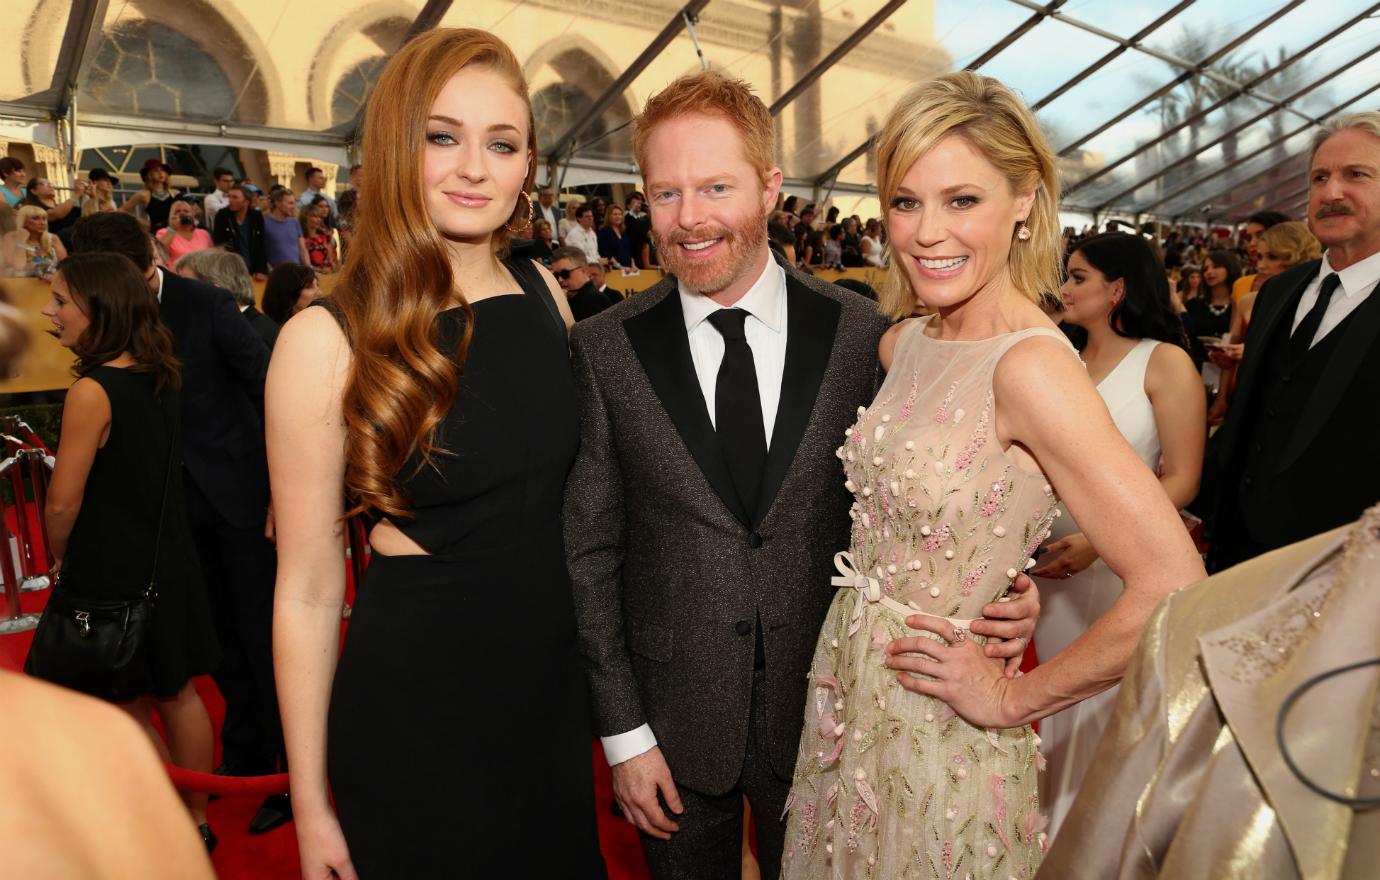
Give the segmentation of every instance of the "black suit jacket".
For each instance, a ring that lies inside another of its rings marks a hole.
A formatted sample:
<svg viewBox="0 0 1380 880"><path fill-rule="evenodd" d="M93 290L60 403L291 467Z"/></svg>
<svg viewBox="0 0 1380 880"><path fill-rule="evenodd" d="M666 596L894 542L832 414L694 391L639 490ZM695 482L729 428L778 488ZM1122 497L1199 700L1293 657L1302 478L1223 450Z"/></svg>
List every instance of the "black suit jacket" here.
<svg viewBox="0 0 1380 880"><path fill-rule="evenodd" d="M183 370L182 404L184 461L187 474L225 520L236 528L263 528L269 496L263 425L263 393L270 351L227 291L164 271L160 305L161 317L174 335Z"/></svg>
<svg viewBox="0 0 1380 880"><path fill-rule="evenodd" d="M572 313L573 318L578 322L591 317L607 309L610 305L610 300L597 290L592 282L588 282L574 293L568 295L568 300Z"/></svg>
<svg viewBox="0 0 1380 880"><path fill-rule="evenodd" d="M276 323L261 312L254 306L248 306L242 313L246 319L265 344L271 353L275 345L280 328Z"/></svg>
<svg viewBox="0 0 1380 880"><path fill-rule="evenodd" d="M696 377L674 276L577 326L570 337L582 407L582 446L567 486L564 527L582 652L590 680L598 735L609 737L649 723L677 781L707 795L727 792L740 777L748 735L757 621L761 620L767 682L764 689L772 770L783 780L792 777L804 716L807 676L820 627L832 600L833 553L848 546L850 500L835 453L844 431L875 392L878 343L886 324L873 302L787 268L787 348L781 395L759 499L750 510L737 495Z"/></svg>
<svg viewBox="0 0 1380 880"><path fill-rule="evenodd" d="M1376 403L1380 377L1380 292L1373 291L1337 332L1343 334L1296 425L1273 473L1265 475L1278 528L1273 545L1282 546L1351 522L1380 498L1380 457L1371 452L1380 432L1380 407ZM1238 383L1225 421L1210 445L1205 470L1205 511L1216 526L1225 527L1235 519L1241 461L1252 438L1244 435L1253 418L1252 408L1270 405L1256 393L1257 379L1271 347L1267 345L1282 323L1292 321L1303 291L1319 272L1320 259L1294 267L1269 281L1259 291L1246 335L1244 356L1238 371Z"/></svg>
<svg viewBox="0 0 1380 880"><path fill-rule="evenodd" d="M267 274L269 270L267 260L265 228L262 213L250 207L246 217L246 230L249 236L249 258L246 266L251 273ZM215 244L226 247L235 253L239 253L235 246L234 214L226 209L217 212L213 225L212 236Z"/></svg>
<svg viewBox="0 0 1380 880"><path fill-rule="evenodd" d="M555 203L549 208L543 208L538 201L533 201L532 205L533 209L533 220L544 219L551 225L553 236L559 235L559 221L563 215L562 209Z"/></svg>

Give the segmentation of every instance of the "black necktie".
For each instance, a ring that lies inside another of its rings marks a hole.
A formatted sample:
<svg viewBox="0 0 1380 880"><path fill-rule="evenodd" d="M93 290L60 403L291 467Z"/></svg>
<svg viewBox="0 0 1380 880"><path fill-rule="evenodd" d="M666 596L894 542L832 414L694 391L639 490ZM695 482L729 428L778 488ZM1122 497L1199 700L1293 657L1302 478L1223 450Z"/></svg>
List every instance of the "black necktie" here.
<svg viewBox="0 0 1380 880"><path fill-rule="evenodd" d="M1292 334L1291 341L1292 354L1296 360L1306 355L1320 326L1332 295L1340 284L1340 275L1333 272L1324 278L1319 289L1316 303L1312 307Z"/></svg>
<svg viewBox="0 0 1380 880"><path fill-rule="evenodd" d="M764 423L753 353L745 337L744 326L748 313L740 308L718 309L707 319L724 337L725 351L717 376L715 397L716 429L729 470L745 510L750 518L755 515L763 468L767 453Z"/></svg>

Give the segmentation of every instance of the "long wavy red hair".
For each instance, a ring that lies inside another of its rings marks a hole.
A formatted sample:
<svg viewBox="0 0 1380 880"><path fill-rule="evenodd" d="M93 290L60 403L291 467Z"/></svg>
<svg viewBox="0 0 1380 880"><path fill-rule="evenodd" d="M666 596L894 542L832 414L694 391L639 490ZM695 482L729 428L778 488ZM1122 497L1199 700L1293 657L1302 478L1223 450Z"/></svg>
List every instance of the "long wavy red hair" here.
<svg viewBox="0 0 1380 880"><path fill-rule="evenodd" d="M508 46L493 35L477 29L439 29L414 38L396 54L382 71L365 113L362 147L368 166L355 216L355 236L332 299L352 349L353 362L344 392L343 413L347 429L345 483L353 514L370 511L389 516L407 516L410 508L396 481L415 449L429 466L443 450L437 443L436 432L454 402L473 331L474 314L462 291L456 289L445 239L429 218L422 190L426 119L441 88L461 69L475 65L494 71L507 81L528 106L530 164L523 192L531 188L536 172L536 139L528 90L519 62ZM464 331L455 350L442 350L436 317L458 303L463 309ZM525 201L513 192L514 206L508 223L516 229L526 222ZM508 231L499 227L492 239L496 254L507 250Z"/></svg>

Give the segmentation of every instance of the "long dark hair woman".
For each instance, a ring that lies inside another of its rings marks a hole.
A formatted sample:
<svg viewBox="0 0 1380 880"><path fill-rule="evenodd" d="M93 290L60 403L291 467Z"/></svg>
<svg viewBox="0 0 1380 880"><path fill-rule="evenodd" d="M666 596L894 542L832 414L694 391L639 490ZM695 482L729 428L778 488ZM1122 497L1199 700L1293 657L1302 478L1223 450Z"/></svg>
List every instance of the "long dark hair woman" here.
<svg viewBox="0 0 1380 880"><path fill-rule="evenodd" d="M316 271L310 266L294 263L277 266L270 274L265 285L262 301L262 312L279 326L323 296Z"/></svg>
<svg viewBox="0 0 1380 880"><path fill-rule="evenodd" d="M1152 245L1137 235L1108 232L1082 241L1069 257L1067 279L1061 289L1064 308L1062 319L1119 431L1154 474L1175 508L1183 508L1198 493L1206 436L1206 401L1198 372L1186 351L1182 325L1172 307L1166 272ZM1043 608L1036 635L1041 652L1060 653L1112 607L1123 591L1123 582L1101 558L1072 516L1056 518L1040 565L1031 572L1038 579ZM1041 734L1050 765L1041 777L1041 805L1050 811L1051 834L1057 832L1078 791L1116 699L1116 687L1042 720Z"/></svg>
<svg viewBox="0 0 1380 880"><path fill-rule="evenodd" d="M72 255L58 265L52 280L52 298L42 312L53 324L53 335L76 355L75 377L64 404L60 441L45 510L47 536L57 575L53 599L63 592L93 599L129 600L138 598L157 576L144 658L147 668L137 669L144 693L119 704L143 726L166 761L191 770L210 772L214 738L208 714L190 679L213 671L221 659L183 503L178 429L180 368L171 334L160 321L158 308L141 273L129 259L119 254L91 253ZM206 795L188 794L183 797L209 849L215 840L206 821ZM166 745L152 725L155 712L167 734ZM31 665L54 660L30 654Z"/></svg>
<svg viewBox="0 0 1380 880"><path fill-rule="evenodd" d="M1210 342L1209 337L1215 337L1221 342L1229 342L1228 334L1233 322L1231 289L1241 274L1241 266L1237 257L1226 249L1213 249L1203 262L1202 273L1204 295L1183 303L1182 322L1189 339L1190 351L1196 365L1200 367L1208 360L1207 346Z"/></svg>
<svg viewBox="0 0 1380 880"><path fill-rule="evenodd" d="M507 256L509 235L528 226L537 155L531 104L520 64L507 45L481 30L443 28L412 39L383 69L363 124L363 149L369 164L357 210L353 250L331 297L288 322L278 339L267 383L267 440L280 550L274 620L276 670L304 877L603 876L593 804L588 694L579 652L561 528L562 489L579 444L579 421L565 335L573 320L555 279L533 262ZM355 513L365 518L373 553L353 610L343 652L337 652L345 576L341 521ZM533 815L557 816L533 838Z"/></svg>

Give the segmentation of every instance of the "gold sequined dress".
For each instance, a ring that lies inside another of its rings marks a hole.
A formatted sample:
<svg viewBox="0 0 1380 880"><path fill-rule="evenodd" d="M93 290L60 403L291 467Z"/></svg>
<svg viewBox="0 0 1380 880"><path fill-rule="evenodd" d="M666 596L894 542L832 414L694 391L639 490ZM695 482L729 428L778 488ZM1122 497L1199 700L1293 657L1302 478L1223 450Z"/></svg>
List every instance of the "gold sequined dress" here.
<svg viewBox="0 0 1380 880"><path fill-rule="evenodd" d="M892 639L915 634L904 624L904 613L918 611L963 622L980 615L982 606L1002 596L1045 537L1056 514L1057 500L1043 475L1022 468L996 439L992 378L1000 358L1016 344L1037 335L1064 338L1051 329L1031 329L978 341L945 341L924 334L929 319L917 319L901 331L889 374L872 406L862 410L838 451L854 501L851 547L837 558L840 588L821 631L810 675L806 717L789 806L783 878L944 878L1032 878L1040 862L1044 823L1037 796L1038 738L1029 727L990 731L970 726L940 701L904 690L883 663L883 647Z"/></svg>

